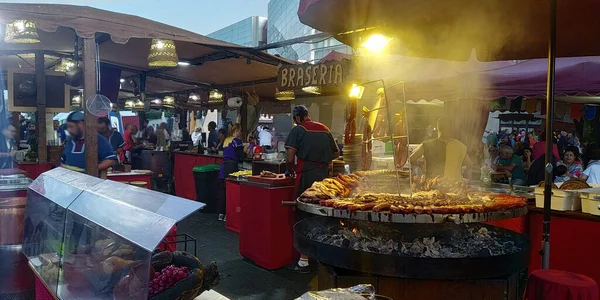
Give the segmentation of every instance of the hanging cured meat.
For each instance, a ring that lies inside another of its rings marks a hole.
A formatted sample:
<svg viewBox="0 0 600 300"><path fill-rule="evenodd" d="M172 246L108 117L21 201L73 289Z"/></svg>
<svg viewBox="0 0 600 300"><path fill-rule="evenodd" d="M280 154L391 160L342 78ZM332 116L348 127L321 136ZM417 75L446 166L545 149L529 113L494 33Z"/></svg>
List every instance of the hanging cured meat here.
<svg viewBox="0 0 600 300"><path fill-rule="evenodd" d="M396 114L397 122L394 127L394 134L393 132L394 139L394 151L396 166L397 168L401 168L405 165L407 161L409 156L408 147L408 139L406 127L404 121L405 112L404 111L399 114Z"/></svg>
<svg viewBox="0 0 600 300"><path fill-rule="evenodd" d="M372 134L371 127L368 122L365 121L364 127L363 130L363 142L361 146L362 150L361 154L362 160L362 169L364 170L368 170L371 168L372 158Z"/></svg>
<svg viewBox="0 0 600 300"><path fill-rule="evenodd" d="M344 141L345 145L347 145L352 143L355 137L357 124L356 125L357 109L357 100L350 100L350 109L348 118L345 129L345 134Z"/></svg>

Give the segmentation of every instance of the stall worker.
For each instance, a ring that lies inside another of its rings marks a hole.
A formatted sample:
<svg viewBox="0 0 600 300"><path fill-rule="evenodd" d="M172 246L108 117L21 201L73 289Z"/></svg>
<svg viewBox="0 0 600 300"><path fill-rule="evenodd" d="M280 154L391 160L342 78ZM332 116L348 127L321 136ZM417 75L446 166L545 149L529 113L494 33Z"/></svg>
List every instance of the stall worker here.
<svg viewBox="0 0 600 300"><path fill-rule="evenodd" d="M271 149L272 147L272 141L273 137L270 131L270 129L266 124L259 133L258 135L259 143L260 146L265 148L266 149Z"/></svg>
<svg viewBox="0 0 600 300"><path fill-rule="evenodd" d="M208 146L207 144L208 149L212 152L214 152L217 147L219 143L219 139L218 134L216 129L217 125L214 121L210 121L208 125L209 134L208 135Z"/></svg>
<svg viewBox="0 0 600 300"><path fill-rule="evenodd" d="M70 139L66 141L62 156L62 166L74 170L84 172L86 163L85 146L85 140L84 135L85 127L84 116L83 112L72 112L67 118L67 129L70 135ZM98 170L103 171L113 166L116 162L117 158L108 140L103 136L98 133Z"/></svg>
<svg viewBox="0 0 600 300"><path fill-rule="evenodd" d="M60 141L60 145L64 145L67 139L67 135L65 130L63 126L61 126L58 120L54 120L53 122L54 130L56 131L56 135L59 141Z"/></svg>
<svg viewBox="0 0 600 300"><path fill-rule="evenodd" d="M230 174L239 171L238 165L245 157L243 142L241 139L241 126L238 124L234 124L229 131L229 136L224 140L223 155L223 162L220 166L219 178L220 186L219 188L220 192L220 197L218 197L217 213L219 213L218 220L222 221L226 221L226 189L225 180Z"/></svg>
<svg viewBox="0 0 600 300"><path fill-rule="evenodd" d="M202 129L201 127L197 127L191 137L193 144L194 147L198 147L198 144L203 142L202 139Z"/></svg>
<svg viewBox="0 0 600 300"><path fill-rule="evenodd" d="M13 164L14 158L16 151L15 137L17 132L15 127L9 123L4 123L2 130L2 134L0 144L0 169L9 169L13 168Z"/></svg>
<svg viewBox="0 0 600 300"><path fill-rule="evenodd" d="M290 131L285 144L287 151L287 173L292 176L295 174L296 196L299 196L315 182L320 181L328 177L329 173L329 165L331 161L339 156L340 150L335 140L328 127L325 125L311 120L308 113L308 109L304 105L300 105L293 108L293 119L296 126ZM301 255L300 259L294 268L294 270L300 273L310 273L309 264L307 256ZM301 213L297 209L297 215Z"/></svg>
<svg viewBox="0 0 600 300"><path fill-rule="evenodd" d="M467 153L467 147L460 141L454 138L453 132L450 125L448 118L440 118L437 124L438 134L438 138L425 141L414 150L410 157L411 165L417 165L420 158L423 157L425 161L425 174L427 178L433 178L439 176L458 181L462 179L462 166L465 164L470 171L472 163Z"/></svg>
<svg viewBox="0 0 600 300"><path fill-rule="evenodd" d="M125 161L130 163L131 161L132 156L132 152L137 141L136 140L135 136L137 133L137 126L133 125L134 124L129 124L128 126L127 124L123 137L125 144L123 148L123 150L125 153Z"/></svg>
<svg viewBox="0 0 600 300"><path fill-rule="evenodd" d="M124 162L124 154L123 149L125 145L125 142L122 135L117 131L111 128L109 119L106 117L100 117L97 121L98 129L98 133L108 139L109 142L113 150L119 161Z"/></svg>

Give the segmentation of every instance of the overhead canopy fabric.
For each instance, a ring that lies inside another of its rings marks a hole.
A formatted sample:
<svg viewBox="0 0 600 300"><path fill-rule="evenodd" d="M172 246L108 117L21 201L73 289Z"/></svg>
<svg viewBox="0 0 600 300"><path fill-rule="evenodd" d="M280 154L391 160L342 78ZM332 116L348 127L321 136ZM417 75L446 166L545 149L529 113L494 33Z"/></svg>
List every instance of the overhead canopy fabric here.
<svg viewBox="0 0 600 300"><path fill-rule="evenodd" d="M0 7L0 24L7 24L19 19L28 19L36 22L41 43L35 44L7 44L0 40L0 64L4 70L11 68L28 67L33 64L33 56L22 56L18 58L15 54L30 53L34 51L44 51L49 56L72 56L75 33L81 38L91 38L100 34L100 55L102 62L118 66L124 70L124 76L138 77L140 72L146 72L150 78L156 79L152 84L147 84L147 93L160 93L173 92L185 89L222 87L238 92L245 91L255 92L263 99L273 98L278 65L294 63L281 58L273 56L265 52L255 51L249 48L220 41L178 28L135 16L111 12L88 7L67 5L13 4L2 3ZM192 66L168 68L150 68L147 64L147 57L152 38L175 40L179 60L190 62ZM54 63L50 61L46 64L50 66Z"/></svg>
<svg viewBox="0 0 600 300"><path fill-rule="evenodd" d="M447 101L469 98L488 100L496 99L500 97L516 97L520 96L537 97L544 97L546 92L547 59L536 59L517 62L513 61L479 62L472 56L470 60L465 62L431 59L425 59L391 55L386 57L380 57L375 61L367 57L357 57L359 74L366 81L384 79L391 93L400 93L403 87L406 94L406 99L415 101L424 100L430 101L436 99ZM595 96L600 95L600 57L575 57L571 58L558 58L556 64L556 79L555 94L575 98L579 96ZM352 59L351 55L333 52L325 58L329 60ZM577 102L577 99L568 99L560 98L561 101Z"/></svg>
<svg viewBox="0 0 600 300"><path fill-rule="evenodd" d="M477 49L477 58L482 61L542 58L548 55L549 23L549 1L545 0L457 0L451 1L441 0L301 0L298 10L298 15L302 23L322 31L337 34L359 29L380 26L386 27L377 29L385 32L395 38L391 49L394 53L411 56L460 60L467 60L473 48ZM600 19L597 14L600 9L600 0L573 0L557 2L557 56L563 57L600 55L600 39L594 38L600 35ZM359 33L343 35L336 37L341 41L354 46L360 45Z"/></svg>

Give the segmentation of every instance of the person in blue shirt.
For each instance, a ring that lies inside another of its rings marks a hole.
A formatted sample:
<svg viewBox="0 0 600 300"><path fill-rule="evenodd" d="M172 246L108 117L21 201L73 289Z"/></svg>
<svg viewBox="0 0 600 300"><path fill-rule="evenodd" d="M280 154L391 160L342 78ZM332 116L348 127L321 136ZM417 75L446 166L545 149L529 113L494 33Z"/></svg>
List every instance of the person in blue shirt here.
<svg viewBox="0 0 600 300"><path fill-rule="evenodd" d="M64 167L84 172L86 163L84 131L85 129L84 116L83 112L72 112L67 118L67 129L70 135L70 137L65 144L61 160ZM117 158L110 144L106 138L99 134L98 135L98 170L101 171L108 169L116 163Z"/></svg>
<svg viewBox="0 0 600 300"><path fill-rule="evenodd" d="M66 142L67 138L67 136L66 131L65 131L63 126L60 125L59 121L55 120L53 122L54 128L60 141L61 146L62 145Z"/></svg>
<svg viewBox="0 0 600 300"><path fill-rule="evenodd" d="M125 142L122 135L117 131L111 128L109 119L106 117L101 117L97 119L98 133L108 139L109 142L113 150L115 155L117 155L122 162L124 157L121 157L121 154L125 145Z"/></svg>

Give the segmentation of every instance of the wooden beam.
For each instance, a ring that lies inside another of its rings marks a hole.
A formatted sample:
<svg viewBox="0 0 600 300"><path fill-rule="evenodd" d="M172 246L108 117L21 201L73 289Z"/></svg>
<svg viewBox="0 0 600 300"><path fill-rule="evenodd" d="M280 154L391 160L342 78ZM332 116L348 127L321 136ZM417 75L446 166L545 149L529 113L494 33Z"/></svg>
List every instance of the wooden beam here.
<svg viewBox="0 0 600 300"><path fill-rule="evenodd" d="M38 159L39 163L43 163L47 162L47 153L46 130L46 81L44 59L44 54L39 52L35 54L35 71L37 94L37 123L38 145Z"/></svg>
<svg viewBox="0 0 600 300"><path fill-rule="evenodd" d="M96 55L96 41L93 39L83 39L84 46L83 57L84 79L84 95L82 103L82 109L84 110L85 126L85 130L84 134L85 140L86 172L89 175L97 177L99 175L98 168L98 152L97 129L97 124L96 117L90 113L86 108L86 103L88 98L96 94L97 86L96 78L97 74L95 59Z"/></svg>

